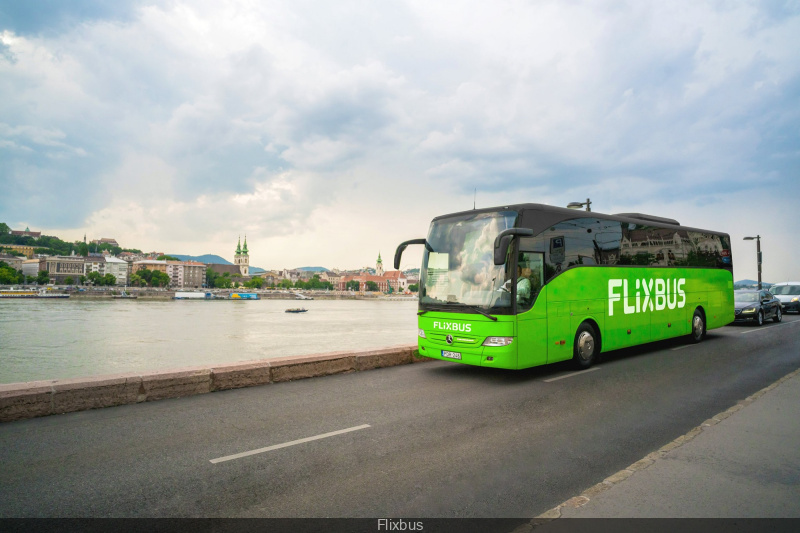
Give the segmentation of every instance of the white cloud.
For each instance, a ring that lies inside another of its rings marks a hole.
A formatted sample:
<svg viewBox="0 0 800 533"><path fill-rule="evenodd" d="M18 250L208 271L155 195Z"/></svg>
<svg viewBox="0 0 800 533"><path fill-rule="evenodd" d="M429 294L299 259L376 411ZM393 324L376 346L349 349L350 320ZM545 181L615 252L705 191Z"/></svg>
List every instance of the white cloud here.
<svg viewBox="0 0 800 533"><path fill-rule="evenodd" d="M796 172L800 158L795 135L800 123L800 12L760 2L671 4L574 2L359 2L176 2L125 9L125 17L97 16L76 24L20 33L0 27L0 159L0 187L14 191L0 200L0 208L11 225L21 220L58 231L114 236L129 246L179 253L232 255L233 240L246 232L255 263L275 268L310 263L341 267L371 264L380 250L387 263L397 242L423 234L434 215L471 208L475 191L481 206L527 201L561 204L591 196L597 211L649 211L667 217L686 212L713 229L739 228L740 220L728 214L747 208L746 201L767 191L800 192ZM800 238L785 232L778 216L757 232L782 236L789 249L800 249Z"/></svg>

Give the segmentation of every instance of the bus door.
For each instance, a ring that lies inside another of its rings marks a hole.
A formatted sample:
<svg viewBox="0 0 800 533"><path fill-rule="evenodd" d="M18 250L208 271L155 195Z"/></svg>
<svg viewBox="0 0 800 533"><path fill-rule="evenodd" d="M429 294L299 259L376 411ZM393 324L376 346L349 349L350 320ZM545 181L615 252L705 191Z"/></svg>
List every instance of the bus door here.
<svg viewBox="0 0 800 533"><path fill-rule="evenodd" d="M529 250L524 242L528 239L521 239L516 268L517 272L515 297L516 301L518 348L518 368L526 368L531 366L545 364L547 360L547 306L546 295L542 288L544 280L544 253Z"/></svg>

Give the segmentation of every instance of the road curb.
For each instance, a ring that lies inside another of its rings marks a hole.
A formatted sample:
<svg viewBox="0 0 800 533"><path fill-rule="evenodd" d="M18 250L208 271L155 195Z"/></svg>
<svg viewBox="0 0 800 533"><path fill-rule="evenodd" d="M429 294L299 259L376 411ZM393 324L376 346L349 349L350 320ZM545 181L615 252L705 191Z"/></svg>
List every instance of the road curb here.
<svg viewBox="0 0 800 533"><path fill-rule="evenodd" d="M599 494L618 484L623 482L638 472L648 468L674 451L692 440L698 435L731 416L786 381L800 375L800 368L780 378L775 382L738 402L733 406L705 421L685 434L677 438L624 469L608 477L601 482L584 491L580 494L537 516L531 522L516 529L513 533L520 533L531 530L537 526L555 519L561 518L562 514L561 510L565 508L572 509L584 506Z"/></svg>
<svg viewBox="0 0 800 533"><path fill-rule="evenodd" d="M149 373L128 373L72 379L38 381L0 385L0 423L64 413L208 393L217 391L256 386L343 373L363 371L432 360L419 356L416 345L404 345L384 349L353 352L336 352L232 363L211 367L189 367Z"/></svg>

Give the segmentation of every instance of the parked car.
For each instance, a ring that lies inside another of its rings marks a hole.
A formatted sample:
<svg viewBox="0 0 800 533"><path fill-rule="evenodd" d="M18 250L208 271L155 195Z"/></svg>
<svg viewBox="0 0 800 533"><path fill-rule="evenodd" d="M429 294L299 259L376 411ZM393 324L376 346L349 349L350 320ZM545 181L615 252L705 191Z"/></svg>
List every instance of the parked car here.
<svg viewBox="0 0 800 533"><path fill-rule="evenodd" d="M760 327L766 319L772 318L776 322L781 322L782 318L782 309L780 300L774 296L767 290L734 290L735 310L735 321L753 321Z"/></svg>
<svg viewBox="0 0 800 533"><path fill-rule="evenodd" d="M780 300L783 312L792 311L800 313L800 282L795 281L783 282L774 284L769 291Z"/></svg>

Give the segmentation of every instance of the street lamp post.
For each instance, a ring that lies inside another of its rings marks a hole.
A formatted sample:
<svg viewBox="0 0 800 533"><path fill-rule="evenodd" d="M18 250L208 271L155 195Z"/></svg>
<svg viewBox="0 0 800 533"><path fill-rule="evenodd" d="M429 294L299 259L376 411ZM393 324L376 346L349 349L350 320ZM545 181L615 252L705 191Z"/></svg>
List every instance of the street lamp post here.
<svg viewBox="0 0 800 533"><path fill-rule="evenodd" d="M757 246L757 261L758 283L758 289L761 290L762 288L762 253L760 247L760 234L754 237L750 236L744 238L743 240L756 240Z"/></svg>
<svg viewBox="0 0 800 533"><path fill-rule="evenodd" d="M579 209L585 206L586 206L586 211L589 212L591 211L590 204L591 206L591 202L589 198L587 198L586 202L570 202L567 206L567 208L574 209Z"/></svg>

